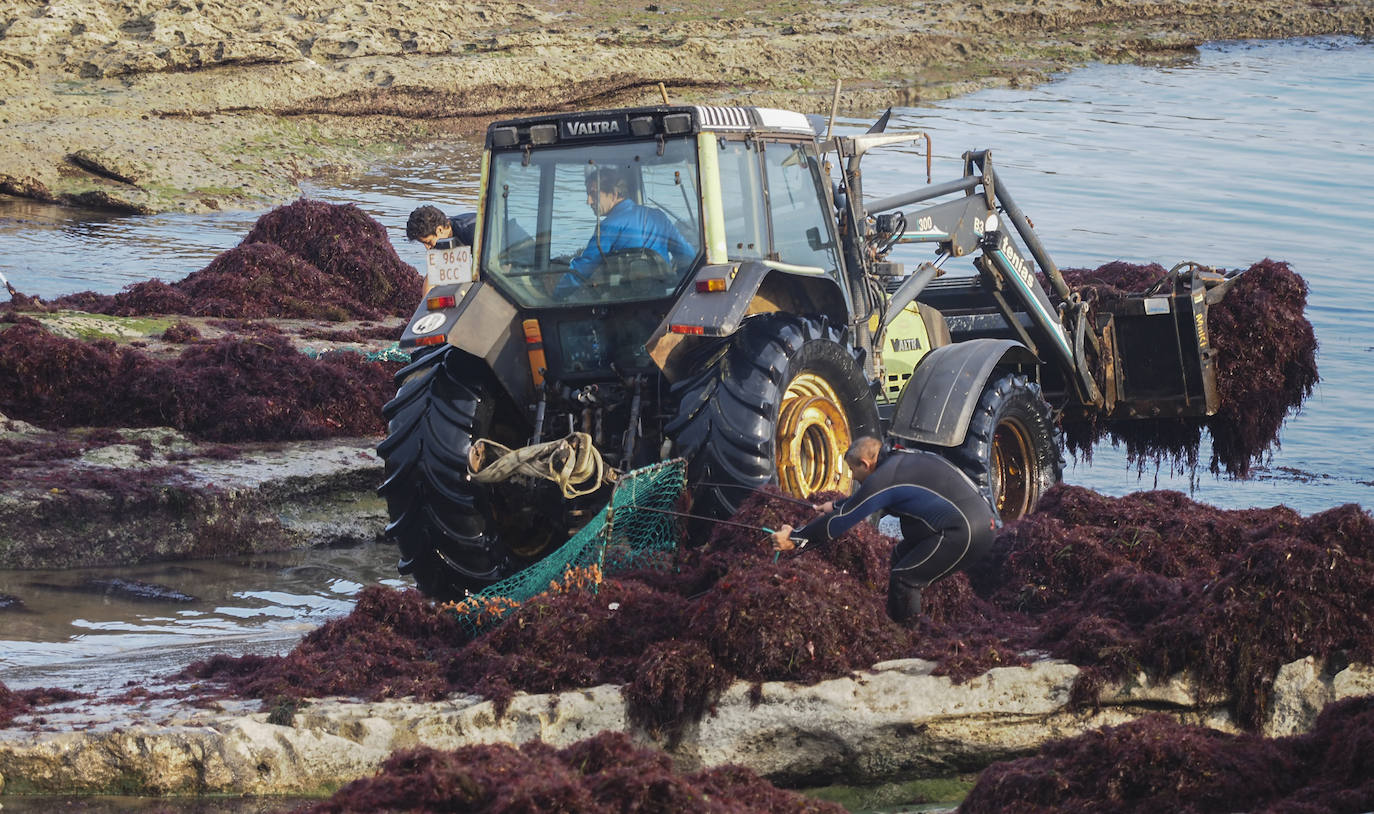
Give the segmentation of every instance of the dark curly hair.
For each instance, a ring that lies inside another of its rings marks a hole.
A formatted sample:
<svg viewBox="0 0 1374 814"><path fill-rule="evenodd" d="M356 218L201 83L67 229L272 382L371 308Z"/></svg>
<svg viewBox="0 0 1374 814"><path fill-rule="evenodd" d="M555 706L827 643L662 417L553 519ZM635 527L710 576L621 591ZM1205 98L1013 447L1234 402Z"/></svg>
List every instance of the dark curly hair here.
<svg viewBox="0 0 1374 814"><path fill-rule="evenodd" d="M440 227L450 225L450 221L440 209L432 205L424 205L413 210L408 219L406 233L408 240L419 241L428 236L436 234Z"/></svg>

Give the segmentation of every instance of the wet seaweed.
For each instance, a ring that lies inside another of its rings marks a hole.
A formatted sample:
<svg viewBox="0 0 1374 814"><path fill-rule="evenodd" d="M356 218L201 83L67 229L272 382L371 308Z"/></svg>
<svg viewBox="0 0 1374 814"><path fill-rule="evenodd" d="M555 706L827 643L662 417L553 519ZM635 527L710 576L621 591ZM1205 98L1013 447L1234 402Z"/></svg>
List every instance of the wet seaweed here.
<svg viewBox="0 0 1374 814"><path fill-rule="evenodd" d="M1206 814L1240 811L1273 812L1364 812L1374 807L1374 698L1363 697L1328 705L1309 734L1271 740L1248 734L1233 735L1181 724L1161 713L1047 745L1035 756L997 764L985 770L958 810L963 814L1115 811L1124 813L1170 811Z"/></svg>
<svg viewBox="0 0 1374 814"><path fill-rule="evenodd" d="M1217 382L1220 410L1207 424L1214 443L1210 468L1237 477L1247 476L1252 466L1261 463L1272 442L1276 445L1280 427L1288 415L1297 410L1319 380L1316 362L1317 341L1312 326L1304 315L1308 291L1307 283L1284 263L1266 259L1251 266L1239 279L1233 289L1209 311L1210 338L1218 360Z"/></svg>
<svg viewBox="0 0 1374 814"><path fill-rule="evenodd" d="M396 752L382 766L377 775L349 783L328 800L300 810L301 814L338 814L386 810L516 812L553 811L599 814L614 812L700 812L704 814L795 812L802 814L840 814L842 807L776 788L741 767L723 767L693 774L676 773L664 752L637 747L624 734L605 732L559 750L536 741L521 746L479 745L444 751L423 747Z"/></svg>
<svg viewBox="0 0 1374 814"><path fill-rule="evenodd" d="M174 283L152 280L136 283L111 296L85 291L60 297L47 304L35 298L11 298L11 311L68 309L122 316L165 314L243 319L308 318L336 321L410 315L422 292L423 280L414 268L400 260L382 225L353 204L340 205L302 199L263 214L240 244L218 255L205 267Z"/></svg>
<svg viewBox="0 0 1374 814"><path fill-rule="evenodd" d="M91 698L88 694L62 688L47 687L16 691L8 688L4 683L0 681L0 728L12 726L17 717L32 714L40 707L82 699Z"/></svg>
<svg viewBox="0 0 1374 814"><path fill-rule="evenodd" d="M1059 486L1048 494L1037 513L1021 520L997 539L992 556L970 573L973 587L1003 609L1030 613L1039 632L1029 645L1090 669L1074 695L1081 701L1095 698L1094 686L1141 669L1158 678L1184 671L1233 698L1238 719L1245 727L1258 728L1267 712L1271 684L1280 665L1307 656L1374 662L1374 620L1367 600L1374 588L1374 518L1355 505L1342 506L1304 519L1287 507L1227 511L1197 503L1176 492L1145 492L1114 500L1077 487Z"/></svg>
<svg viewBox="0 0 1374 814"><path fill-rule="evenodd" d="M55 336L36 325L19 324L0 332L0 412L48 429L83 426L174 427L212 441L291 440L379 434L384 430L379 409L393 392L392 378L398 363L369 362L356 353L326 353L313 360L296 351L287 339L278 336L232 337L190 345L174 359L162 359L106 341L86 342Z"/></svg>
<svg viewBox="0 0 1374 814"><path fill-rule="evenodd" d="M632 721L654 735L663 738L670 749L680 740L684 724L701 719L733 681L733 676L722 666L704 643L697 640L664 640L652 643L639 660L638 668L623 690L629 706Z"/></svg>
<svg viewBox="0 0 1374 814"><path fill-rule="evenodd" d="M731 570L701 601L692 621L692 633L711 643L712 649L734 676L748 680L790 680L811 683L866 667L874 663L905 655L910 647L904 632L887 618L883 598L821 560L804 561L795 557L775 563L765 562Z"/></svg>
<svg viewBox="0 0 1374 814"><path fill-rule="evenodd" d="M494 700L502 711L516 691L554 692L606 683L627 684L638 673L641 658L652 644L677 637L685 626L689 600L677 594L660 591L638 582L609 579L594 593L581 592L539 595L525 604L496 629L469 644L453 662L447 676L455 688L463 688ZM644 720L655 718L652 710L642 710Z"/></svg>
<svg viewBox="0 0 1374 814"><path fill-rule="evenodd" d="M88 444L78 439L43 435L35 437L0 438L0 479L13 483L23 473L30 474L43 471L54 462L74 459L89 448Z"/></svg>
<svg viewBox="0 0 1374 814"><path fill-rule="evenodd" d="M309 260L327 274L340 278L361 304L395 315L410 315L421 295L423 280L414 268L400 260L382 225L353 204L337 205L305 199L275 209L261 216L242 244L273 243L291 253Z"/></svg>
<svg viewBox="0 0 1374 814"><path fill-rule="evenodd" d="M1215 352L1219 410L1212 417L1195 419L1140 419L1108 421L1096 416L1066 420L1063 425L1065 444L1073 454L1090 460L1093 445L1105 439L1125 448L1126 456L1142 473L1147 466L1166 467L1178 474L1197 472L1204 428L1211 440L1210 472L1243 479L1279 445L1279 432L1284 421L1310 396L1319 378L1316 365L1317 343L1312 325L1305 316L1307 285L1286 263L1264 259L1237 275L1223 298L1208 308L1209 339ZM1148 290L1167 275L1162 266L1113 262L1092 270L1069 269L1064 276L1094 309L1104 301Z"/></svg>
<svg viewBox="0 0 1374 814"><path fill-rule="evenodd" d="M370 326L364 325L357 328L346 330L331 330L320 328L307 328L300 331L299 334L302 338L333 342L349 342L360 343L372 340L396 340L399 336L402 330L394 325L378 325Z"/></svg>
<svg viewBox="0 0 1374 814"><path fill-rule="evenodd" d="M310 633L287 655L278 657L221 655L190 664L178 677L222 682L233 694L278 703L282 700L339 695L361 696L373 700L408 696L434 701L452 691L444 675L445 663L453 657L463 640L462 629L454 616L435 613L432 605L416 591L399 591L372 585L359 594L357 604L348 616L328 622Z"/></svg>
<svg viewBox="0 0 1374 814"><path fill-rule="evenodd" d="M1351 660L1374 664L1374 621L1368 599L1374 592L1374 518L1356 506L1344 506L1305 518L1287 508L1223 510L1194 502L1178 492L1158 491L1113 498L1062 484L1044 496L1039 511L1003 529L986 559L927 588L921 616L909 627L896 626L884 613L885 580L875 585L880 563L893 542L865 526L832 543L774 559L765 533L723 525L706 546L679 550L667 565L602 580L595 591L554 592L536 597L513 611L500 625L469 642L444 609L432 609L418 594L373 587L345 626L350 635L315 633L283 660L235 662L242 675L216 668L203 674L254 698L333 693L385 698L403 690L430 697L461 691L491 699L501 714L517 692L556 692L609 683L622 686L634 721L670 741L711 708L725 686L735 680L812 682L847 675L883 660L918 656L935 662L935 672L962 682L995 667L1023 665L1046 653L1084 668L1072 693L1076 704L1092 706L1106 684L1144 673L1159 680L1180 673L1192 675L1204 689L1233 698L1238 722L1255 729L1268 713L1270 686L1280 665L1309 655L1334 666ZM801 522L811 510L760 494L748 500L733 520L745 526ZM388 615L425 616L446 620L409 632L375 622ZM412 675L421 686L397 685L399 675Z"/></svg>
<svg viewBox="0 0 1374 814"><path fill-rule="evenodd" d="M164 341L177 344L184 344L200 340L202 335L199 329L184 320L179 320L164 331L161 337Z"/></svg>

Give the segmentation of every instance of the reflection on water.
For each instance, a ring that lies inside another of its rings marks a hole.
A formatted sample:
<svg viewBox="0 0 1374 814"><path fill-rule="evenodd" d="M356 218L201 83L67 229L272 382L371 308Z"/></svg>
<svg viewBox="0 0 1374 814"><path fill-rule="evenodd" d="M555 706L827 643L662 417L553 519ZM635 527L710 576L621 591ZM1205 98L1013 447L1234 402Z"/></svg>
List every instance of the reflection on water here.
<svg viewBox="0 0 1374 814"><path fill-rule="evenodd" d="M1094 267L1115 259L1169 265L1187 259L1234 269L1267 257L1289 261L1311 284L1309 316L1317 327L1323 382L1300 416L1287 423L1282 449L1258 478L1245 484L1200 476L1193 495L1223 508L1288 504L1307 514L1349 501L1374 506L1374 458L1363 410L1374 383L1374 278L1361 265L1374 224L1367 200L1374 185L1374 136L1368 126L1368 99L1374 98L1374 47L1348 38L1207 47L1195 64L1176 67L1093 66L1033 90L992 90L926 107L897 110L889 130L927 130L936 145L936 181L956 176L964 149L992 148L997 166L1059 265ZM347 610L361 585L394 579L394 548L368 547L231 561L118 570L124 577L167 585L200 598L192 605L151 605L79 595L32 583L72 584L89 573L0 573L0 592L21 596L29 610L0 613L0 680L13 686L102 684L119 677L161 675L211 652L281 652L303 631ZM173 280L202 267L219 251L239 242L259 213L113 217L0 199L0 270L23 292L50 297L82 289L110 292L151 277ZM383 223L404 260L422 267L422 250L404 239L405 217L419 203L436 203L451 214L474 208L478 148L460 143L380 169L343 187L305 187L310 198L356 203ZM1101 448L1090 465L1071 466L1066 479L1113 495L1155 486L1151 472L1139 481L1114 449ZM879 150L865 160L867 190L875 198L922 184L924 159ZM1189 479L1165 473L1157 485L1189 491ZM913 247L892 258L912 266L927 258ZM873 119L841 121L841 132L861 132Z"/></svg>
<svg viewBox="0 0 1374 814"><path fill-rule="evenodd" d="M231 559L152 564L119 568L54 571L0 571L0 593L16 597L24 604L21 610L0 611L0 680L13 689L51 684L58 673L65 687L86 690L117 687L125 681L162 677L195 659L218 653L277 653L289 650L299 636L329 619L347 614L358 591L370 583L404 586L394 571L395 550L392 546L368 545L351 548L288 552ZM82 588L91 580L116 581L162 586L196 598L193 602L147 600Z"/></svg>

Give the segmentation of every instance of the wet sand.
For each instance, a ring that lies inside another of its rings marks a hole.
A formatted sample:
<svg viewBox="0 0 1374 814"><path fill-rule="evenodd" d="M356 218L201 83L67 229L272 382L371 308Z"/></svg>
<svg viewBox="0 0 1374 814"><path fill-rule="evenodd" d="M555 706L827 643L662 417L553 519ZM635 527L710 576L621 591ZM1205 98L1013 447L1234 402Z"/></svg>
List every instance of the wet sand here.
<svg viewBox="0 0 1374 814"><path fill-rule="evenodd" d="M1036 84L1058 71L1096 60L1153 62L1187 59L1196 45L1210 40L1374 33L1374 0L1349 0L1297 5L1271 0L1220 3L1110 0L942 0L926 3L731 0L703 10L689 4L620 3L603 0L417 4L390 0L365 5L332 2L300 9L262 0L197 2L191 12L146 1L57 4L21 0L0 15L0 193L120 211L143 212L255 208L295 198L300 178L353 174L386 156L478 130L493 117L569 108L658 103L660 81L673 102L740 102L828 112L836 79L843 83L839 110L868 112L887 104L913 104L989 86Z"/></svg>

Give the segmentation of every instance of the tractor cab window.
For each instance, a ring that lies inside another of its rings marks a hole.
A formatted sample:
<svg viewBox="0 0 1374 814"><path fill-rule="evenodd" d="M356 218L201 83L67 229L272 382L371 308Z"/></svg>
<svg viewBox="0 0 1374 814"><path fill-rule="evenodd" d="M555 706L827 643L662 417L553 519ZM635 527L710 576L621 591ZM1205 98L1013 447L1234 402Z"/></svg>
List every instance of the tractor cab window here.
<svg viewBox="0 0 1374 814"><path fill-rule="evenodd" d="M814 154L809 154L801 144L780 142L765 145L764 158L775 259L786 264L819 268L836 274L839 268L837 249L832 232L833 219L828 212L821 173Z"/></svg>
<svg viewBox="0 0 1374 814"><path fill-rule="evenodd" d="M767 223L762 204L763 194L756 145L751 141L721 140L720 145L719 170L727 255L730 261L756 260L764 259L768 253Z"/></svg>
<svg viewBox="0 0 1374 814"><path fill-rule="evenodd" d="M632 143L561 146L493 153L489 175L481 253L481 271L525 307L593 305L670 297L692 268L703 244L695 140L681 138Z"/></svg>

